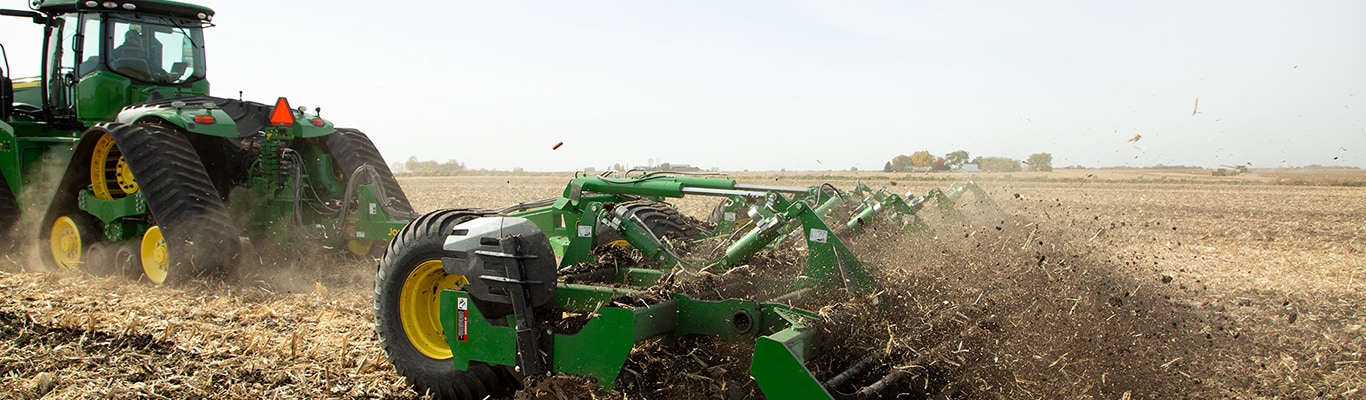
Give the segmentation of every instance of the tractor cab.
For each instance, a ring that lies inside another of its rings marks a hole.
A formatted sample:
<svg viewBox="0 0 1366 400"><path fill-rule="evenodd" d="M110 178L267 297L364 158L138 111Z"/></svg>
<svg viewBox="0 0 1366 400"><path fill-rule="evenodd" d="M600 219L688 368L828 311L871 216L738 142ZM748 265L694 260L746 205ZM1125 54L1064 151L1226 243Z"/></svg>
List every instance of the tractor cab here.
<svg viewBox="0 0 1366 400"><path fill-rule="evenodd" d="M41 77L16 78L12 85L15 116L45 122L53 129L77 129L113 119L124 106L150 100L207 95L210 89L205 75L203 28L211 25L213 11L206 7L169 1L151 0L104 1L82 0L48 0L32 2L32 11L0 10L2 15L28 17L45 28Z"/></svg>

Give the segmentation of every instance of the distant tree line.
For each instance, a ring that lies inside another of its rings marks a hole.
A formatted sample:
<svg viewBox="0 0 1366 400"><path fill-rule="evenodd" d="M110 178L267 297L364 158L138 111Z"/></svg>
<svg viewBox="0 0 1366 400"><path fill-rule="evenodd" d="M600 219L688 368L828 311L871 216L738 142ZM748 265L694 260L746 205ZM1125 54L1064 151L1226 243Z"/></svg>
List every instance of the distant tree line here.
<svg viewBox="0 0 1366 400"><path fill-rule="evenodd" d="M945 171L959 170L965 165L971 164L976 165L981 171L996 172L1012 172L1024 170L1045 172L1052 171L1052 157L1050 153L1036 153L1031 155L1024 162L1006 157L983 157L969 158L970 154L965 150L960 150L948 153L943 156L936 156L925 149L908 155L898 155L884 165L883 172Z"/></svg>
<svg viewBox="0 0 1366 400"><path fill-rule="evenodd" d="M452 159L445 162L439 162L432 160L418 160L416 156L410 156L406 162L404 162L399 170L416 175L455 175L466 171L466 167L464 163Z"/></svg>
<svg viewBox="0 0 1366 400"><path fill-rule="evenodd" d="M510 172L515 173L525 173L524 168L516 167L511 170L475 169L467 168L466 164L453 159L442 162L431 160L420 160L415 156L410 156L405 162L392 162L389 167L395 174L425 176L444 176L470 174L483 174L487 173L498 174ZM664 162L647 166L641 166L629 167L621 163L616 163L609 167L612 171L623 172L633 169L640 171L675 171L680 172L719 171L714 167L706 170L688 164ZM582 171L592 174L599 172L596 167L589 166L582 169Z"/></svg>

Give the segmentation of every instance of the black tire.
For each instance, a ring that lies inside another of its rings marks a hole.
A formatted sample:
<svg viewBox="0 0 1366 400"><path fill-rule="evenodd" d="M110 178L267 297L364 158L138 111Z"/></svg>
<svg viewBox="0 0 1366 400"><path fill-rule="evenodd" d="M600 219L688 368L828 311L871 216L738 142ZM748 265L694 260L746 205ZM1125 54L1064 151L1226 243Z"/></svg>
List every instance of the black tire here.
<svg viewBox="0 0 1366 400"><path fill-rule="evenodd" d="M16 197L12 192L4 176L0 173L0 252L7 253L14 249L17 240L15 240L17 236L16 232L20 217L20 209L17 202Z"/></svg>
<svg viewBox="0 0 1366 400"><path fill-rule="evenodd" d="M381 186L385 194L391 201L389 205L397 211L411 214L415 214L410 202L372 141L363 133L357 130L348 128L337 128L333 134L324 137L324 142L328 149L329 154L333 157L334 166L341 170L343 181L351 179L350 175L363 165L369 164L378 172Z"/></svg>
<svg viewBox="0 0 1366 400"><path fill-rule="evenodd" d="M137 180L156 225L160 227L170 255L170 264L165 283L176 284L203 277L223 277L235 271L238 264L240 241L227 209L186 133L174 126L155 124L106 124L91 129L106 129L114 139Z"/></svg>
<svg viewBox="0 0 1366 400"><path fill-rule="evenodd" d="M695 221L681 214L678 210L667 204L648 200L638 200L615 204L610 212L614 212L618 209L625 206L626 210L622 215L629 219L638 219L654 236L662 241L671 240L695 240L703 237L703 232Z"/></svg>
<svg viewBox="0 0 1366 400"><path fill-rule="evenodd" d="M405 330L400 311L403 287L410 274L422 264L441 259L447 253L441 248L453 225L490 214L471 210L439 210L424 215L407 225L395 238L378 264L374 302L375 326L386 355L397 371L419 395L431 394L443 399L482 399L488 396L507 396L520 385L506 368L474 363L465 371L456 370L449 359L432 358L424 354L413 344Z"/></svg>

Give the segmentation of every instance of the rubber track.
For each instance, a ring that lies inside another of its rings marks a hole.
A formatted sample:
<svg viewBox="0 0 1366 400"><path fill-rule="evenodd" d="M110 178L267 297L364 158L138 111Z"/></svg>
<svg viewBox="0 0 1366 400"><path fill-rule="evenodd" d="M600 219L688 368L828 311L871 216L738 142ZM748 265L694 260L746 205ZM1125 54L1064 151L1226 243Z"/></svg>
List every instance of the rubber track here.
<svg viewBox="0 0 1366 400"><path fill-rule="evenodd" d="M20 209L14 195L10 190L6 180L3 175L0 175L0 251L7 252L14 244L14 232L20 218Z"/></svg>
<svg viewBox="0 0 1366 400"><path fill-rule="evenodd" d="M167 283L179 283L194 277L219 275L232 272L237 265L240 242L229 213L188 138L176 127L151 124L110 124L105 126L122 152L139 184L151 213L166 239L172 263Z"/></svg>
<svg viewBox="0 0 1366 400"><path fill-rule="evenodd" d="M404 333L398 310L401 287L411 269L402 264L417 262L442 252L441 247L454 225L480 217L495 214L487 211L464 209L436 210L421 216L403 228L391 243L385 256L381 258L377 270L373 309L378 336L386 355L397 371L420 396L430 393L436 398L451 399L481 399L508 395L519 386L515 378L486 364L471 364L470 370L458 371L447 361L436 363L417 352L407 340Z"/></svg>
<svg viewBox="0 0 1366 400"><path fill-rule="evenodd" d="M386 195L395 201L390 206L399 211L414 213L410 202L372 141L363 133L357 130L348 128L337 128L333 134L324 137L325 143L336 164L342 171L345 179L350 179L350 175L360 166L366 164L372 165L380 175L381 184Z"/></svg>

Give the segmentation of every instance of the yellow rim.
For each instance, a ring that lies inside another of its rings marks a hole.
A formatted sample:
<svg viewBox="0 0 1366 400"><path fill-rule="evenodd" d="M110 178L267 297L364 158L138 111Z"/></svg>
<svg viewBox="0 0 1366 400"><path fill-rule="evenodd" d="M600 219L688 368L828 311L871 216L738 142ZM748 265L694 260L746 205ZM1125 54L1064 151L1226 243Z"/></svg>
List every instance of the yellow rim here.
<svg viewBox="0 0 1366 400"><path fill-rule="evenodd" d="M630 247L630 243L623 239L619 239L607 243L606 246L613 246L617 247L622 248Z"/></svg>
<svg viewBox="0 0 1366 400"><path fill-rule="evenodd" d="M134 177L121 152L110 135L104 134L96 143L91 159L90 169L92 190L97 198L107 200L124 197L136 193L139 189Z"/></svg>
<svg viewBox="0 0 1366 400"><path fill-rule="evenodd" d="M70 217L62 216L55 221L52 228L50 239L51 250L56 263L60 268L69 270L78 268L82 254L82 240L79 229L74 221Z"/></svg>
<svg viewBox="0 0 1366 400"><path fill-rule="evenodd" d="M439 319L439 294L441 290L459 288L469 282L463 275L451 275L444 272L440 260L429 260L420 264L407 276L400 293L400 316L406 336L418 351L433 359L450 359L452 355Z"/></svg>
<svg viewBox="0 0 1366 400"><path fill-rule="evenodd" d="M141 246L141 257L143 270L151 282L158 284L164 283L168 275L169 267L169 257L165 240L158 226L153 226L143 235Z"/></svg>

